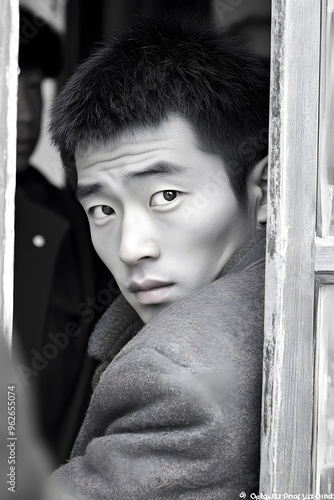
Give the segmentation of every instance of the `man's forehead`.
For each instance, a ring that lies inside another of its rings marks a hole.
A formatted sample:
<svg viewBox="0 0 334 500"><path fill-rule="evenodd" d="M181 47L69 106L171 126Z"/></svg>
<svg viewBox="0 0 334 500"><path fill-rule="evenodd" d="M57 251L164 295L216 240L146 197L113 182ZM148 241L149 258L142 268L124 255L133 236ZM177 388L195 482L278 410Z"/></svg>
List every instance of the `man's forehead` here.
<svg viewBox="0 0 334 500"><path fill-rule="evenodd" d="M126 130L114 138L86 145L80 144L77 148L75 155L77 166L86 167L91 161L96 162L102 162L107 158L111 161L116 161L124 157L134 155L143 156L148 155L158 149L166 149L171 148L177 150L190 146L197 147L197 142L191 126L185 119L176 116L172 116L157 126L137 127L136 129Z"/></svg>

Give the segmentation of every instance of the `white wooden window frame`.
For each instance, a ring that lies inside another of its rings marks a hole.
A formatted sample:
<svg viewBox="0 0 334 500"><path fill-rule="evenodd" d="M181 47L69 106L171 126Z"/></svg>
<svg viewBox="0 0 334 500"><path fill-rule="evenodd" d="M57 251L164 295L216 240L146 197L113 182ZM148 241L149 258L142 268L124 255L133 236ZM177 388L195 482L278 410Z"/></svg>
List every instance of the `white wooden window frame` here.
<svg viewBox="0 0 334 500"><path fill-rule="evenodd" d="M269 175L269 209L267 229L267 250L263 397L260 492L269 496L288 494L292 495L317 493L316 462L317 439L318 365L316 350L321 332L316 331L319 286L334 283L334 238L321 238L320 217L317 224L317 194L322 194L317 178L322 164L318 146L322 131L323 120L324 68L321 64L321 32L328 0L272 0L272 40Z"/></svg>
<svg viewBox="0 0 334 500"><path fill-rule="evenodd" d="M328 31L329 23L333 24L334 0L322 0L320 57L319 132L318 186L317 221L315 244L315 270L316 274L315 289L315 367L314 408L313 461L313 493L328 493L327 488L334 488L328 484L322 485L325 489L321 492L321 478L319 474L329 469L331 475L333 466L330 458L326 464L328 439L327 432L330 426L326 425L327 416L330 409L327 405L328 401L329 352L333 346L330 346L332 326L334 322L334 307L329 311L328 306L323 310L326 302L324 294L329 292L328 287L332 288L329 296L333 296L334 278L334 236L327 236L332 202L329 188L328 165L328 149L327 140L332 121L327 114L331 112L333 104L333 85L332 76L333 40L328 38L333 36ZM332 445L329 445L330 453L334 451Z"/></svg>
<svg viewBox="0 0 334 500"><path fill-rule="evenodd" d="M2 0L0 22L0 135L0 247L0 324L1 334L4 334L9 345L11 345L12 333L13 286L14 233L14 200L16 173L16 132L17 110L18 62L19 18L18 0Z"/></svg>

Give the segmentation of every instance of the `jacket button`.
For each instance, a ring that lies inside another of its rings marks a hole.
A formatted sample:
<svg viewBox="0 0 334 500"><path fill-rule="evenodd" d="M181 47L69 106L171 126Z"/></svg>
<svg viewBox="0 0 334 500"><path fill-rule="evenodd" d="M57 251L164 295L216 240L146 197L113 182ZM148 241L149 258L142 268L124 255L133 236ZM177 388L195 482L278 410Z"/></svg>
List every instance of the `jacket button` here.
<svg viewBox="0 0 334 500"><path fill-rule="evenodd" d="M45 238L41 235L35 235L32 240L32 241L34 245L35 246L39 248L43 247L46 243L46 242Z"/></svg>

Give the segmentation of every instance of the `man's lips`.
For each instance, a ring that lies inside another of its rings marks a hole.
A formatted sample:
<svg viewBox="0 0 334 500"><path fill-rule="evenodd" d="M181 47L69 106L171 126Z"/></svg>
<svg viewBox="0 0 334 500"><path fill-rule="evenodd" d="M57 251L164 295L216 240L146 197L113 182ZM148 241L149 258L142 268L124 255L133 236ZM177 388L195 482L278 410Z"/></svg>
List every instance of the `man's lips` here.
<svg viewBox="0 0 334 500"><path fill-rule="evenodd" d="M132 281L127 288L132 292L145 291L146 291L157 288L169 286L173 284L174 283L169 282L165 282L158 280L145 280L141 282Z"/></svg>
<svg viewBox="0 0 334 500"><path fill-rule="evenodd" d="M144 305L153 304L157 304L165 301L170 293L175 283L164 282L156 280L146 280L142 282L131 282L127 288L135 295L137 301Z"/></svg>

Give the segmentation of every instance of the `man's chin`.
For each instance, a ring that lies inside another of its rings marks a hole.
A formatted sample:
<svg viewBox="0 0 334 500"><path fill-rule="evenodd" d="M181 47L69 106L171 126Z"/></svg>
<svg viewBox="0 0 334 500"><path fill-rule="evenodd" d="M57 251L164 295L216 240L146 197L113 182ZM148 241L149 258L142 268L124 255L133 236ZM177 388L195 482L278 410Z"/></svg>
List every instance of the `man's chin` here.
<svg viewBox="0 0 334 500"><path fill-rule="evenodd" d="M161 304L153 304L144 306L142 305L137 305L137 307L133 306L139 316L145 325L146 324L150 322L150 321L163 311L168 308L171 304L169 303L165 303Z"/></svg>

